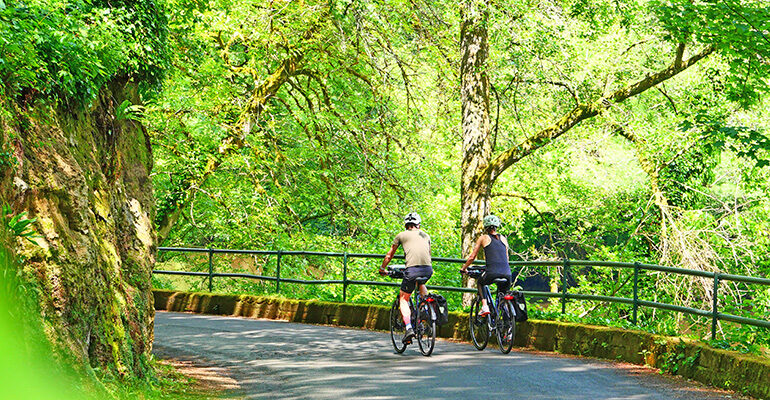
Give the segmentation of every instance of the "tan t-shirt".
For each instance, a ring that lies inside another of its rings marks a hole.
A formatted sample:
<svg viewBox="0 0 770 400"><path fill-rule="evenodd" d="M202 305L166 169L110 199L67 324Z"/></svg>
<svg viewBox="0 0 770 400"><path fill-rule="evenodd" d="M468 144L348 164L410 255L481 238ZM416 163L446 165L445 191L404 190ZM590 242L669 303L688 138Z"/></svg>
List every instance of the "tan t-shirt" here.
<svg viewBox="0 0 770 400"><path fill-rule="evenodd" d="M429 235L419 229L415 229L403 231L396 236L392 245L403 245L405 256L405 263L406 267L432 264L431 257L431 244Z"/></svg>

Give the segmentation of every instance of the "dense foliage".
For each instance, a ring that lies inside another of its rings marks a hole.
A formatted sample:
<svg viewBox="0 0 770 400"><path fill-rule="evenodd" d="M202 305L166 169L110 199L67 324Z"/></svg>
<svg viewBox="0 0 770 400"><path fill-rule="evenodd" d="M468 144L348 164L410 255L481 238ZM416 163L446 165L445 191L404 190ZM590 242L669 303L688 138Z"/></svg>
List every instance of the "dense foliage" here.
<svg viewBox="0 0 770 400"><path fill-rule="evenodd" d="M460 9L455 2L415 0L278 2L258 0L166 1L78 1L0 0L0 81L4 105L56 100L71 107L86 107L103 86L117 79L133 79L144 87L145 104L118 106L116 118L143 121L151 133L155 160L154 178L160 244L265 249L384 252L408 211L420 211L437 256L460 256L460 183L462 149L460 79ZM527 260L573 258L662 263L704 270L760 276L770 276L770 186L767 89L770 72L770 7L762 0L692 1L622 0L515 0L488 4L489 57L484 71L490 82L490 128L495 153L515 148L584 104L608 97L671 66L704 55L672 78L606 107L553 141L549 140L504 171L492 187L492 211L503 218L515 257ZM709 280L650 273L643 278L641 294L646 299L709 309L712 290ZM568 281L575 291L630 297L629 272L590 268L572 270ZM770 319L770 288L726 284L719 300L731 313ZM283 277L341 279L340 259L287 257L282 260ZM654 330L706 336L707 322L644 309L640 324ZM566 318L628 325L628 307L575 302ZM214 261L216 270L274 275L276 257L221 256ZM723 324L720 337L753 349L768 345L768 332ZM517 270L525 287L545 290L560 285L557 268ZM295 296L341 299L338 286L284 286ZM387 302L393 291L351 286L348 298L361 302ZM215 289L271 294L273 284L220 280ZM163 267L207 269L207 257L162 255ZM349 279L375 280L376 260L350 262ZM457 285L461 282L454 265L437 264L434 283ZM205 288L205 281L157 278L155 284ZM0 143L0 166L12 168L11 143ZM543 303L543 316L553 316L559 305Z"/></svg>
<svg viewBox="0 0 770 400"><path fill-rule="evenodd" d="M153 133L156 160L155 179L162 244L264 249L384 252L400 226L400 216L413 209L423 214L425 230L432 235L435 255L459 256L460 99L459 94L459 11L455 3L414 1L277 3L254 1L173 4L169 7L171 64L163 95L148 107L147 120ZM767 277L769 230L767 104L763 97L768 83L768 6L758 1L574 1L515 1L490 5L488 73L495 149L504 150L535 134L583 101L601 97L699 51L714 52L683 73L608 110L509 168L493 188L493 211L503 217L514 252L522 259L572 258L651 262ZM710 283L697 279L651 274L642 280L645 299L709 308ZM579 292L630 296L628 273L596 268L573 271L569 281ZM768 319L768 288L730 285L721 301L740 314ZM282 277L341 279L341 262L315 257L283 257ZM644 310L641 323L657 330L705 335L708 323L693 324L679 316ZM275 257L216 256L214 269L274 275ZM569 306L572 317L625 324L629 308L586 303ZM752 346L767 346L768 336L759 330L724 326L721 336ZM544 289L558 285L557 270L520 270L526 286ZM339 287L287 285L285 291L297 296L341 299ZM271 293L275 284L221 280L216 290ZM355 301L388 302L390 290L350 287L348 295ZM348 279L374 279L377 261L351 261ZM206 256L175 256L164 267L207 269ZM437 265L435 283L458 285L461 279L452 265ZM156 285L181 285L183 279L156 278ZM194 289L205 289L205 280L187 280Z"/></svg>
<svg viewBox="0 0 770 400"><path fill-rule="evenodd" d="M58 99L73 107L82 107L88 104L105 84L118 77L134 79L146 89L158 88L166 65L166 15L163 7L154 0L126 1L83 0L25 1L9 0L0 3L0 79L4 96L23 102L41 99Z"/></svg>

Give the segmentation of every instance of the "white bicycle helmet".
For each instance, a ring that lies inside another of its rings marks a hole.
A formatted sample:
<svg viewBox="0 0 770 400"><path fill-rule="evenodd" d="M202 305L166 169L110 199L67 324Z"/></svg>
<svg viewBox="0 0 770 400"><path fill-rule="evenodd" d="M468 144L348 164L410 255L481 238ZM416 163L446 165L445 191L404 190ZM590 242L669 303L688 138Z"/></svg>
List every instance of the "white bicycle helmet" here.
<svg viewBox="0 0 770 400"><path fill-rule="evenodd" d="M484 229L486 229L493 226L497 228L501 226L501 222L500 218L494 215L487 215L483 220L483 225Z"/></svg>
<svg viewBox="0 0 770 400"><path fill-rule="evenodd" d="M420 225L421 221L421 219L420 215L415 212L411 212L405 216L404 219L404 224L411 224Z"/></svg>

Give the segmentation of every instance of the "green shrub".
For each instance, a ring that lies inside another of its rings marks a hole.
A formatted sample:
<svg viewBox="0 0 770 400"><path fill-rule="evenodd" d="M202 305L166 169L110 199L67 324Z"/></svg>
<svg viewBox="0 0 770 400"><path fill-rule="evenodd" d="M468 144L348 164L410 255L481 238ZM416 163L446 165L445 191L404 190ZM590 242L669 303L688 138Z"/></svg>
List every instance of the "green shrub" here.
<svg viewBox="0 0 770 400"><path fill-rule="evenodd" d="M161 4L154 0L123 1L77 0L30 1L10 0L4 6L0 3L0 82L5 95L22 103L44 97L62 100L70 106L83 107L95 98L101 87L114 78L121 76L135 79L146 89L157 86L161 80L166 58L165 42L167 21Z"/></svg>

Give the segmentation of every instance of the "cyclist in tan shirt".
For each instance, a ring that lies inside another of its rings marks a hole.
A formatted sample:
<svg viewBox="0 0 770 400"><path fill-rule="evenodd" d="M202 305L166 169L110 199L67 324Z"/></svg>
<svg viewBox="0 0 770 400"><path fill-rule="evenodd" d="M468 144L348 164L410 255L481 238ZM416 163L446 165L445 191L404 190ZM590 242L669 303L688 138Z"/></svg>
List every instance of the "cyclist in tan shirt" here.
<svg viewBox="0 0 770 400"><path fill-rule="evenodd" d="M405 255L405 276L401 284L399 299L400 310L407 330L402 341L406 343L410 343L415 334L411 324L411 320L409 304L410 297L418 283L421 296L427 296L428 292L425 284L432 275L431 246L430 237L420 229L421 218L418 213L411 212L404 219L405 230L395 237L390 250L385 257L379 271L381 275L387 274L386 267L393 257L399 246L403 246ZM426 278L417 282L418 277Z"/></svg>

